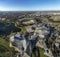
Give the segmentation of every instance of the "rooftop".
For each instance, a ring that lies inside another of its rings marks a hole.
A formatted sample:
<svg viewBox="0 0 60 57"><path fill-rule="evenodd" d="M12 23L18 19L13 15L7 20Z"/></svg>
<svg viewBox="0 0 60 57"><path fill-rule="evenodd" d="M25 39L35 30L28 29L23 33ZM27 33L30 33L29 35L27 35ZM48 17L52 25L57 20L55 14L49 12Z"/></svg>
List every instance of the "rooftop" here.
<svg viewBox="0 0 60 57"><path fill-rule="evenodd" d="M23 40L23 35L17 34L14 36L14 39Z"/></svg>

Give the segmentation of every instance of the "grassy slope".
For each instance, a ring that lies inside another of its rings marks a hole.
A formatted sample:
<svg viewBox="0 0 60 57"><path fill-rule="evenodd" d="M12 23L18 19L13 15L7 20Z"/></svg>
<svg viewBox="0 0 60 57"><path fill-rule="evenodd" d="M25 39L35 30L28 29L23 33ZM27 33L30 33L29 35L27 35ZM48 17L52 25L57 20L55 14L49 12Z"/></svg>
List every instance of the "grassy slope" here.
<svg viewBox="0 0 60 57"><path fill-rule="evenodd" d="M1 52L0 50L0 54L2 57L7 56L6 53L7 55L10 49L9 46L9 42L8 42L5 40L1 38L0 39L0 48L5 50L5 52ZM2 48L2 46L3 46L3 47ZM8 51L7 52L7 50L8 50Z"/></svg>
<svg viewBox="0 0 60 57"><path fill-rule="evenodd" d="M0 38L0 45L2 45L6 47L7 48L9 48L9 43L4 39Z"/></svg>

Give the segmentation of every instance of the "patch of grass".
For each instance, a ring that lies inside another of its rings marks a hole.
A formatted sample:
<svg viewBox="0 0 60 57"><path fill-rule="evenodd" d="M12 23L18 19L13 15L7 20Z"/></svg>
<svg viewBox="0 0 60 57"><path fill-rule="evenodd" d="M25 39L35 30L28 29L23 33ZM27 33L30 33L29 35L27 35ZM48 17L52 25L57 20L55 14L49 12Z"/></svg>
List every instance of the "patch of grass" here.
<svg viewBox="0 0 60 57"><path fill-rule="evenodd" d="M43 57L49 57L45 55L44 54L44 49L40 48L40 56Z"/></svg>
<svg viewBox="0 0 60 57"><path fill-rule="evenodd" d="M45 55L44 54L44 49L39 47L38 47L40 51L40 57L49 57ZM32 52L32 57L34 57L34 54Z"/></svg>
<svg viewBox="0 0 60 57"><path fill-rule="evenodd" d="M15 26L21 29L21 33L26 34L27 32L24 26L20 26L22 25L17 22L15 22Z"/></svg>
<svg viewBox="0 0 60 57"><path fill-rule="evenodd" d="M7 48L9 48L9 41L8 43L5 39L1 38L0 39L0 45L2 45L6 47Z"/></svg>
<svg viewBox="0 0 60 57"><path fill-rule="evenodd" d="M23 27L22 26L22 31L24 34L27 33L26 29Z"/></svg>
<svg viewBox="0 0 60 57"><path fill-rule="evenodd" d="M26 27L18 27L21 29L21 33L26 34L27 32L25 28Z"/></svg>
<svg viewBox="0 0 60 57"><path fill-rule="evenodd" d="M1 38L0 39L0 56L4 57L8 57L10 53L9 42L8 43L5 39Z"/></svg>

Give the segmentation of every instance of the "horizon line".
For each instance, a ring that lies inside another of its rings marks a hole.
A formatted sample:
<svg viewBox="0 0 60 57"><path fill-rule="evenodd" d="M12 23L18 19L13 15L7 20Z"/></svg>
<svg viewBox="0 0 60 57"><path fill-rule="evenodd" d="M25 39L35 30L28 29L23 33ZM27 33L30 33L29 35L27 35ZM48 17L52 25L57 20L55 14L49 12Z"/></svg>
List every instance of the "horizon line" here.
<svg viewBox="0 0 60 57"><path fill-rule="evenodd" d="M3 11L60 11L60 10L0 10L0 12Z"/></svg>

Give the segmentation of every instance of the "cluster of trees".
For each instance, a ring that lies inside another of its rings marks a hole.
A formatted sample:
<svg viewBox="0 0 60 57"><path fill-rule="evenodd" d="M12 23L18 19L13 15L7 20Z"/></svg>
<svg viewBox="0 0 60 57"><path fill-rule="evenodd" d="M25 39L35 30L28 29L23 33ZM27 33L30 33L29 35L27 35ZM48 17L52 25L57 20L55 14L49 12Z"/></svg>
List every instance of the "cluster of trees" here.
<svg viewBox="0 0 60 57"><path fill-rule="evenodd" d="M16 32L21 31L21 29L17 27L16 27L14 23L6 23L0 22L0 35L8 35L12 32Z"/></svg>

